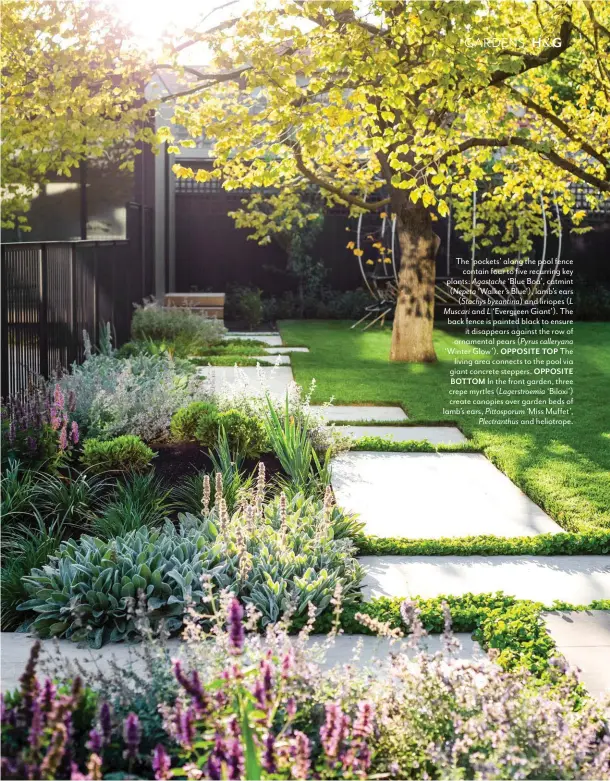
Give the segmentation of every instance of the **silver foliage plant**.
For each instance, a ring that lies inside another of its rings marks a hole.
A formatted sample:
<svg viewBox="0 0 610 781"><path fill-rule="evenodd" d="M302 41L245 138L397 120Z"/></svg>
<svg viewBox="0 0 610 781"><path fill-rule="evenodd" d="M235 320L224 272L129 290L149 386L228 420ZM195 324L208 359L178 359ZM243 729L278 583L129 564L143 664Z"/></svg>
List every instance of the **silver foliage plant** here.
<svg viewBox="0 0 610 781"><path fill-rule="evenodd" d="M165 439L168 435L172 415L179 409L196 400L206 400L210 394L208 388L196 374L187 372L186 367L180 362L164 357L141 355L129 358L119 358L112 353L89 355L82 364L73 366L70 374L64 376L59 381L65 392L73 391L76 402L74 416L90 437L112 438L124 434L134 434L149 442Z"/></svg>
<svg viewBox="0 0 610 781"><path fill-rule="evenodd" d="M241 600L257 609L263 625L277 621L287 611L304 621L311 606L317 615L329 606L338 587L346 603L356 601L362 574L352 539L361 529L361 524L335 508L329 491L324 501L295 495L289 502L284 494L266 501L265 471L261 463L255 492L243 497L237 510L230 516L223 496L222 477L217 473L212 507L209 477L203 478L201 514L180 514L178 530L168 521L162 531L139 529L106 541L85 535L79 541L65 541L47 563L23 579L30 598L19 608L37 613L31 628L43 637L55 636L87 641L98 648L102 643L134 639L138 634L133 612L137 601L151 623L165 622L170 631L178 631L189 606L200 611L204 601L203 582L214 592L233 587Z"/></svg>

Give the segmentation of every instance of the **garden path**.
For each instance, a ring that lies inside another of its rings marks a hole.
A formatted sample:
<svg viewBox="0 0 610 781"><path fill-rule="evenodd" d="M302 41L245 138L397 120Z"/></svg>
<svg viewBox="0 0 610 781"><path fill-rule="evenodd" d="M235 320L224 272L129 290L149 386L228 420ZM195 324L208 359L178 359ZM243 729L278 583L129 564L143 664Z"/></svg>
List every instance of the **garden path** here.
<svg viewBox="0 0 610 781"><path fill-rule="evenodd" d="M342 454L333 461L333 486L338 503L346 509L359 514L367 534L385 537L434 538L490 534L510 537L562 532L561 528L482 455L477 453L353 452ZM397 428L396 433L407 430Z"/></svg>
<svg viewBox="0 0 610 781"><path fill-rule="evenodd" d="M341 635L336 637L332 643L326 643L327 635L312 635L307 642L307 655L320 661L321 666L327 669L350 664L361 670L370 670L375 676L382 676L387 672L390 653L405 652L411 657L417 653L402 640L392 642L387 638L358 635ZM41 668L42 673L47 663L67 677L71 674L71 666L78 662L87 670L108 672L114 663L125 669L133 669L135 673L145 670L138 647L121 644L109 644L98 650L82 648L68 640L54 641L42 641ZM25 633L4 633L0 634L2 662L2 692L16 688L31 647L36 639ZM461 646L457 653L458 659L471 660L483 654L480 647L467 633L455 634ZM427 638L426 647L432 653L442 649L441 639L439 635ZM171 639L167 643L173 658L180 656L183 643L178 639Z"/></svg>
<svg viewBox="0 0 610 781"><path fill-rule="evenodd" d="M610 696L610 611L594 610L585 612L575 611L565 611L545 614L544 618L548 630L555 641L558 649L563 655L571 666L580 668L582 681L591 693L598 696Z"/></svg>

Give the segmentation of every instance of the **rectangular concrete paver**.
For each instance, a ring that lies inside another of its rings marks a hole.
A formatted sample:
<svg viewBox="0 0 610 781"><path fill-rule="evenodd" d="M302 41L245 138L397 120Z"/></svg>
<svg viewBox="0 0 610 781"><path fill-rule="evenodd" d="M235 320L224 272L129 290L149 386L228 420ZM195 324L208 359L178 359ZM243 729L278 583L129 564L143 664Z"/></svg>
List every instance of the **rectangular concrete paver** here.
<svg viewBox="0 0 610 781"><path fill-rule="evenodd" d="M408 647L406 641L391 642L386 638L358 635L339 635L329 646L325 645L326 635L312 635L306 643L311 650L317 649L314 655L321 666L328 669L352 663L361 669L370 669L377 674L382 674L390 653L406 653L411 657L416 652ZM109 644L98 650L79 648L76 644L66 640L56 641L42 641L41 664L46 659L54 659L54 669L59 667L67 677L70 673L70 665L77 661L87 670L109 672L113 659L121 668L142 671L144 667L138 646L127 646L123 644ZM3 692L16 688L35 639L31 635L20 633L2 633L0 638L2 669L1 683ZM456 657L471 661L482 653L481 649L468 633L455 634L461 645ZM427 650L432 653L442 649L441 637L432 635L426 641ZM173 639L168 642L172 657L179 656L182 643L179 639ZM354 660L355 651L358 651L358 659ZM58 660L56 647L60 655Z"/></svg>
<svg viewBox="0 0 610 781"><path fill-rule="evenodd" d="M405 413L400 407L384 406L375 406L357 405L351 406L337 405L315 406L311 406L312 411L319 415L328 422L333 422L368 421L373 422L400 421L408 419Z"/></svg>
<svg viewBox="0 0 610 781"><path fill-rule="evenodd" d="M284 354L278 354L274 355L270 354L259 356L251 356L255 360L261 362L264 364L281 365L291 365L290 355Z"/></svg>
<svg viewBox="0 0 610 781"><path fill-rule="evenodd" d="M544 618L547 628L560 651L571 666L579 668L580 672L579 677L591 694L601 697L610 695L610 611L594 610L590 611L562 611L544 614Z"/></svg>
<svg viewBox="0 0 610 781"><path fill-rule="evenodd" d="M419 538L456 537L484 534L510 537L562 532L561 528L480 453L402 453L361 451L343 454L332 460L332 483L338 503L347 510L358 514L365 525L365 533L384 537L395 536Z"/></svg>
<svg viewBox="0 0 610 781"><path fill-rule="evenodd" d="M282 354L297 353L308 353L310 348L304 347L269 347L265 349L266 353L273 355Z"/></svg>
<svg viewBox="0 0 610 781"><path fill-rule="evenodd" d="M447 426L374 426L359 426L343 425L335 429L356 440L365 437L380 437L398 442L419 441L427 441L433 444L458 444L468 441L457 427Z"/></svg>
<svg viewBox="0 0 610 781"><path fill-rule="evenodd" d="M228 340L239 339L250 339L255 340L270 346L282 346L282 339L280 333L266 332L228 332L224 338Z"/></svg>
<svg viewBox="0 0 610 781"><path fill-rule="evenodd" d="M242 383L242 379L253 393L260 394L267 388L270 392L284 398L290 384L294 382L292 370L289 366L255 367L239 367L236 371L235 367L217 367L207 366L200 368L198 373L208 379L212 380L217 390L221 390L226 385L233 387Z"/></svg>
<svg viewBox="0 0 610 781"><path fill-rule="evenodd" d="M365 556L359 560L367 571L362 585L366 600L381 596L399 597L418 596L427 598L448 595L476 594L502 591L506 594L521 599L528 599L550 605L556 600L585 605L595 600L610 599L610 558L606 556L497 556L493 557L473 556Z"/></svg>

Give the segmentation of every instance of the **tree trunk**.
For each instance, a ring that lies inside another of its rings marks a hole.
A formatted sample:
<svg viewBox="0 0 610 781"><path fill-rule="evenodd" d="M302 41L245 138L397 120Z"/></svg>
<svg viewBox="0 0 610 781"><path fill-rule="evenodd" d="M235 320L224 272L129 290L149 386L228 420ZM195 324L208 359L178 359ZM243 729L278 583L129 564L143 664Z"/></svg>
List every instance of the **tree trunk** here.
<svg viewBox="0 0 610 781"><path fill-rule="evenodd" d="M394 319L390 357L392 361L420 363L436 361L436 356L433 343L435 276L436 255L440 244L440 238L434 233L429 212L419 204L404 207L397 217L397 230L401 252L397 299Z"/></svg>

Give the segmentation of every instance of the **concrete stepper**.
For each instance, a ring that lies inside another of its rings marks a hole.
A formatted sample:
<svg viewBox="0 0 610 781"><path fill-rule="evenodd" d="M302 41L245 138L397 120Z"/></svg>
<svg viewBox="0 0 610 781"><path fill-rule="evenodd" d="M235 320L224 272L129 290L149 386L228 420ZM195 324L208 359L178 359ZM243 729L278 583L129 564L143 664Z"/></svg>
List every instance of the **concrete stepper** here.
<svg viewBox="0 0 610 781"><path fill-rule="evenodd" d="M414 650L407 647L407 642L403 640L392 642L387 638L358 635L338 635L330 645L325 645L327 635L312 635L306 643L313 656L326 669L352 664L359 669L370 671L373 675L383 675L388 665L390 653L406 653L411 657L415 654ZM144 672L139 645L109 644L98 650L83 648L67 640L55 641L42 641L40 673L44 672L47 660L53 660L54 669L58 667L62 674L70 675L70 666L77 662L94 672L98 669L104 672L110 671L112 663L119 664L121 668ZM1 633L2 682L2 692L16 688L26 663L30 649L35 639L30 635L23 633ZM455 634L462 647L457 653L457 657L466 661L474 659L483 653L477 643L467 633ZM434 653L442 648L440 635L427 637L426 646L428 651ZM179 639L173 639L168 642L172 657L180 655L182 643ZM353 659L358 650L358 658Z"/></svg>
<svg viewBox="0 0 610 781"><path fill-rule="evenodd" d="M550 606L556 600L584 606L595 600L610 599L610 557L601 555L577 556L366 556L359 559L366 571L362 589L366 601L380 596L397 597L420 596L426 598L448 595L459 596L468 593L480 594L501 591L507 595L539 602Z"/></svg>
<svg viewBox="0 0 610 781"><path fill-rule="evenodd" d="M309 348L305 347L269 347L265 348L265 352L273 355L293 353L309 353Z"/></svg>
<svg viewBox="0 0 610 781"><path fill-rule="evenodd" d="M407 420L407 416L400 407L383 406L368 406L364 405L356 406L332 405L318 406L312 405L311 410L328 422L349 422L368 421L373 422L402 421Z"/></svg>
<svg viewBox="0 0 610 781"><path fill-rule="evenodd" d="M217 390L221 390L223 386L233 386L242 382L240 378L245 377L248 389L257 395L263 393L267 387L271 393L283 399L287 393L289 385L294 382L292 370L289 366L270 366L229 367L206 366L199 368L198 374L206 378L213 379Z"/></svg>
<svg viewBox="0 0 610 781"><path fill-rule="evenodd" d="M366 437L379 437L397 442L427 441L434 445L441 444L460 444L466 442L467 438L463 435L457 427L447 426L374 426L361 426L343 425L335 429L356 440Z"/></svg>
<svg viewBox="0 0 610 781"><path fill-rule="evenodd" d="M580 669L580 679L591 694L601 697L610 696L610 611L593 610L591 611L562 611L544 614L544 619L548 630L560 651L571 666Z"/></svg>
<svg viewBox="0 0 610 781"><path fill-rule="evenodd" d="M343 453L332 461L332 482L338 504L347 510L358 514L365 525L365 533L384 537L435 538L488 534L506 537L536 535L542 533L557 533L563 530L480 453L400 453L363 451Z"/></svg>
<svg viewBox="0 0 610 781"><path fill-rule="evenodd" d="M223 337L228 340L237 339L248 339L255 340L270 346L282 346L282 340L281 335L277 332L229 332Z"/></svg>
<svg viewBox="0 0 610 781"><path fill-rule="evenodd" d="M265 365L271 364L274 365L280 365L282 366L291 365L290 355L286 354L265 354L267 355L255 356L250 356L255 360L260 362L264 362Z"/></svg>

